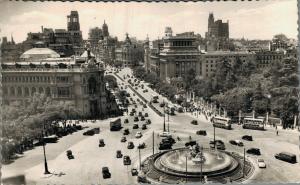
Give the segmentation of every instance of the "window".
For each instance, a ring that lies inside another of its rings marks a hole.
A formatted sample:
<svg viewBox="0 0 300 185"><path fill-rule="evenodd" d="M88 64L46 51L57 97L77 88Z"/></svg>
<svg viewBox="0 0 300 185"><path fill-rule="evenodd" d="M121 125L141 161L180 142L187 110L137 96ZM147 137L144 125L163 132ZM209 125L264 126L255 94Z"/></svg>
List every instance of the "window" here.
<svg viewBox="0 0 300 185"><path fill-rule="evenodd" d="M62 83L67 83L69 81L69 77L65 76L58 76L57 78L57 82Z"/></svg>
<svg viewBox="0 0 300 185"><path fill-rule="evenodd" d="M70 91L69 87L58 87L58 97L69 97L70 93Z"/></svg>
<svg viewBox="0 0 300 185"><path fill-rule="evenodd" d="M25 95L26 97L29 96L29 88L27 87L25 87L24 91L25 89Z"/></svg>

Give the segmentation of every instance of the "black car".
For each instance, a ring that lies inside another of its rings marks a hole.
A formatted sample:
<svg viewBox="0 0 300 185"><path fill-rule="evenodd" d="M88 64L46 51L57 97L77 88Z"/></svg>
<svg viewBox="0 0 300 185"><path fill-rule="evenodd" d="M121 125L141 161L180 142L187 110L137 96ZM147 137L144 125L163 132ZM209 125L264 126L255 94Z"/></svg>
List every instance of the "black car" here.
<svg viewBox="0 0 300 185"><path fill-rule="evenodd" d="M132 176L137 176L138 174L138 170L136 168L132 168L131 171Z"/></svg>
<svg viewBox="0 0 300 185"><path fill-rule="evenodd" d="M193 120L192 122L191 120L191 124L195 125L199 125L198 124L197 120Z"/></svg>
<svg viewBox="0 0 300 185"><path fill-rule="evenodd" d="M260 149L256 148L251 148L246 151L248 154L258 155L261 155Z"/></svg>
<svg viewBox="0 0 300 185"><path fill-rule="evenodd" d="M147 129L147 125L145 124L142 125L142 130L146 130Z"/></svg>
<svg viewBox="0 0 300 185"><path fill-rule="evenodd" d="M245 140L249 141L253 141L253 137L250 135L246 135L242 136L242 139Z"/></svg>
<svg viewBox="0 0 300 185"><path fill-rule="evenodd" d="M134 122L138 122L139 120L140 119L136 116L135 118L134 116Z"/></svg>
<svg viewBox="0 0 300 185"><path fill-rule="evenodd" d="M74 157L71 150L67 150L66 153L67 156L69 160L72 159L74 159Z"/></svg>
<svg viewBox="0 0 300 185"><path fill-rule="evenodd" d="M129 116L130 114L130 116L134 116L134 112L130 112Z"/></svg>
<svg viewBox="0 0 300 185"><path fill-rule="evenodd" d="M143 108L147 108L147 105L145 104L144 103Z"/></svg>
<svg viewBox="0 0 300 185"><path fill-rule="evenodd" d="M139 111L138 116L142 117L140 116L143 116L141 111L140 113Z"/></svg>
<svg viewBox="0 0 300 185"><path fill-rule="evenodd" d="M229 143L233 145L237 145L237 142L234 140L230 140Z"/></svg>
<svg viewBox="0 0 300 185"><path fill-rule="evenodd" d="M109 172L109 168L107 167L103 167L102 170L102 174L104 179L109 178L111 177L111 173Z"/></svg>
<svg viewBox="0 0 300 185"><path fill-rule="evenodd" d="M93 136L95 134L94 130L89 130L85 132L84 131L83 135Z"/></svg>
<svg viewBox="0 0 300 185"><path fill-rule="evenodd" d="M191 146L192 146L196 145L196 141L188 141L190 142L186 142L185 145L186 147Z"/></svg>
<svg viewBox="0 0 300 185"><path fill-rule="evenodd" d="M145 143L140 144L138 145L138 149L144 149L146 147Z"/></svg>
<svg viewBox="0 0 300 185"><path fill-rule="evenodd" d="M133 129L138 129L139 128L138 124L134 124L133 127Z"/></svg>
<svg viewBox="0 0 300 185"><path fill-rule="evenodd" d="M201 135L206 136L207 134L205 130L198 130L200 131L196 131L196 133L197 135Z"/></svg>
<svg viewBox="0 0 300 185"><path fill-rule="evenodd" d="M148 117L149 116L148 113L145 113L144 117Z"/></svg>
<svg viewBox="0 0 300 185"><path fill-rule="evenodd" d="M117 150L116 154L116 158L122 158L123 156L122 152L120 151L122 150Z"/></svg>
<svg viewBox="0 0 300 185"><path fill-rule="evenodd" d="M91 129L94 131L94 134L99 134L100 132L100 128L98 127L96 128Z"/></svg>
<svg viewBox="0 0 300 185"><path fill-rule="evenodd" d="M134 146L133 142L128 142L127 148L129 149L133 149L134 147Z"/></svg>
<svg viewBox="0 0 300 185"><path fill-rule="evenodd" d="M177 142L170 136L165 138L164 139L163 137L162 142L167 143L175 144Z"/></svg>
<svg viewBox="0 0 300 185"><path fill-rule="evenodd" d="M123 135L129 135L130 134L129 129L125 129L123 132Z"/></svg>
<svg viewBox="0 0 300 185"><path fill-rule="evenodd" d="M131 160L129 156L124 156L123 159L123 164L126 165L131 165Z"/></svg>
<svg viewBox="0 0 300 185"><path fill-rule="evenodd" d="M169 143L160 142L159 146L159 150L167 150L172 149L172 145L173 144Z"/></svg>
<svg viewBox="0 0 300 185"><path fill-rule="evenodd" d="M151 124L151 120L149 119L147 119L146 122L146 124Z"/></svg>
<svg viewBox="0 0 300 185"><path fill-rule="evenodd" d="M121 139L121 142L126 142L127 140L125 136L124 135Z"/></svg>
<svg viewBox="0 0 300 185"><path fill-rule="evenodd" d="M297 163L296 155L288 152L282 152L275 154L275 158L277 159L291 163Z"/></svg>
<svg viewBox="0 0 300 185"><path fill-rule="evenodd" d="M99 141L99 147L104 147L105 145L104 141L105 140L101 139Z"/></svg>
<svg viewBox="0 0 300 185"><path fill-rule="evenodd" d="M160 103L160 107L164 107L165 105L165 103Z"/></svg>
<svg viewBox="0 0 300 185"><path fill-rule="evenodd" d="M130 120L126 119L125 118L124 123L129 123L129 121Z"/></svg>
<svg viewBox="0 0 300 185"><path fill-rule="evenodd" d="M141 116L141 121L144 121L145 119L145 117L143 116Z"/></svg>

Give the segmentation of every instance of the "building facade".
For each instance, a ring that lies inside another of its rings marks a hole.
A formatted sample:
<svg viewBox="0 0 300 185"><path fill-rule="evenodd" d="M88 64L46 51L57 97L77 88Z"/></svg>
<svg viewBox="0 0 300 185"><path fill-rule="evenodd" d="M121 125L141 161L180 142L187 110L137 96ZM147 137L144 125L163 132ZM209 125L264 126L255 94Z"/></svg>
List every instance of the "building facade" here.
<svg viewBox="0 0 300 185"><path fill-rule="evenodd" d="M2 79L3 101L8 104L13 101L23 101L37 93L43 93L50 97L55 101L62 101L71 102L80 113L82 116L90 118L100 118L105 116L112 106L109 100L107 100L107 94L104 79L104 68L89 54L85 62L81 64L77 63L73 58L49 58L38 61L32 61L30 64L21 62L17 65L2 65ZM42 56L44 51L43 49L39 55ZM48 55L47 51L44 55Z"/></svg>
<svg viewBox="0 0 300 185"><path fill-rule="evenodd" d="M271 67L274 63L275 62L281 62L284 57L284 52L280 51L258 51L260 52L256 52L256 65L258 69L262 69L264 68Z"/></svg>

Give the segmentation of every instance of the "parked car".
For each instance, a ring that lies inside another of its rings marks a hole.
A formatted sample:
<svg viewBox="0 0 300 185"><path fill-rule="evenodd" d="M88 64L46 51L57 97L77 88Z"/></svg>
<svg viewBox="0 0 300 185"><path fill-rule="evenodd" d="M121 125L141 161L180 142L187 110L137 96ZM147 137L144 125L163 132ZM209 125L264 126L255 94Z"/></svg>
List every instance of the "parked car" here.
<svg viewBox="0 0 300 185"><path fill-rule="evenodd" d="M143 108L147 108L147 105L145 104L144 103Z"/></svg>
<svg viewBox="0 0 300 185"><path fill-rule="evenodd" d="M126 165L131 165L131 160L129 156L127 155L123 157L123 164Z"/></svg>
<svg viewBox="0 0 300 185"><path fill-rule="evenodd" d="M130 116L134 116L134 112L130 112L129 116L130 114Z"/></svg>
<svg viewBox="0 0 300 185"><path fill-rule="evenodd" d="M140 120L143 121L145 120L145 117L143 116L141 116Z"/></svg>
<svg viewBox="0 0 300 185"><path fill-rule="evenodd" d="M122 158L123 157L123 153L122 155L121 150L117 150L116 153L116 158Z"/></svg>
<svg viewBox="0 0 300 185"><path fill-rule="evenodd" d="M176 110L180 113L183 113L183 109L184 108L180 107Z"/></svg>
<svg viewBox="0 0 300 185"><path fill-rule="evenodd" d="M239 140L235 140L235 142L236 142L238 146L244 146L243 142Z"/></svg>
<svg viewBox="0 0 300 185"><path fill-rule="evenodd" d="M133 127L133 129L138 129L139 128L138 124L134 124Z"/></svg>
<svg viewBox="0 0 300 185"><path fill-rule="evenodd" d="M196 131L197 136L198 135L201 135L206 136L207 135L206 130L198 130L200 131Z"/></svg>
<svg viewBox="0 0 300 185"><path fill-rule="evenodd" d="M257 159L258 167L261 168L266 168L266 165L263 159L262 158L258 158L260 159Z"/></svg>
<svg viewBox="0 0 300 185"><path fill-rule="evenodd" d="M96 128L91 129L94 131L94 134L99 134L100 132L100 128L98 127Z"/></svg>
<svg viewBox="0 0 300 185"><path fill-rule="evenodd" d="M135 135L136 138L141 138L142 137L142 133L141 132L137 132Z"/></svg>
<svg viewBox="0 0 300 185"><path fill-rule="evenodd" d="M138 174L138 170L136 168L132 168L131 171L132 176L137 176Z"/></svg>
<svg viewBox="0 0 300 185"><path fill-rule="evenodd" d="M82 134L84 135L93 136L95 134L94 131L95 130L90 130L86 131Z"/></svg>
<svg viewBox="0 0 300 185"><path fill-rule="evenodd" d="M253 139L251 135L246 135L242 136L242 139L245 140L249 141L253 141Z"/></svg>
<svg viewBox="0 0 300 185"><path fill-rule="evenodd" d="M139 119L136 115L134 118L134 122L138 122L139 120Z"/></svg>
<svg viewBox="0 0 300 185"><path fill-rule="evenodd" d="M104 147L105 145L104 141L105 140L101 139L99 141L99 147Z"/></svg>
<svg viewBox="0 0 300 185"><path fill-rule="evenodd" d="M129 121L130 120L126 119L125 118L124 123L129 123Z"/></svg>
<svg viewBox="0 0 300 185"><path fill-rule="evenodd" d="M127 148L129 149L133 149L134 147L134 146L133 142L128 142Z"/></svg>
<svg viewBox="0 0 300 185"><path fill-rule="evenodd" d="M142 117L140 116L143 116L141 111L140 113L139 111L138 116Z"/></svg>
<svg viewBox="0 0 300 185"><path fill-rule="evenodd" d="M258 155L261 155L260 149L256 148L251 148L246 151L248 154Z"/></svg>
<svg viewBox="0 0 300 185"><path fill-rule="evenodd" d="M109 168L107 167L103 167L102 170L102 174L104 179L109 178L111 177L111 173L109 172Z"/></svg>
<svg viewBox="0 0 300 185"><path fill-rule="evenodd" d="M192 122L191 120L191 124L195 125L199 125L198 124L197 120L193 120Z"/></svg>
<svg viewBox="0 0 300 185"><path fill-rule="evenodd" d="M129 135L130 134L129 129L125 129L123 132L123 135Z"/></svg>
<svg viewBox="0 0 300 185"><path fill-rule="evenodd" d="M146 124L151 124L151 120L149 119L147 119L146 122Z"/></svg>
<svg viewBox="0 0 300 185"><path fill-rule="evenodd" d="M165 103L160 103L160 107L164 107L165 105Z"/></svg>
<svg viewBox="0 0 300 185"><path fill-rule="evenodd" d="M127 140L125 136L124 135L121 139L121 142L126 142Z"/></svg>
<svg viewBox="0 0 300 185"><path fill-rule="evenodd" d="M147 129L147 125L145 124L142 125L142 130L146 130Z"/></svg>
<svg viewBox="0 0 300 185"><path fill-rule="evenodd" d="M144 117L148 117L149 116L148 113L145 113Z"/></svg>
<svg viewBox="0 0 300 185"><path fill-rule="evenodd" d="M282 152L275 154L275 158L277 159L291 163L297 163L296 155L288 152Z"/></svg>

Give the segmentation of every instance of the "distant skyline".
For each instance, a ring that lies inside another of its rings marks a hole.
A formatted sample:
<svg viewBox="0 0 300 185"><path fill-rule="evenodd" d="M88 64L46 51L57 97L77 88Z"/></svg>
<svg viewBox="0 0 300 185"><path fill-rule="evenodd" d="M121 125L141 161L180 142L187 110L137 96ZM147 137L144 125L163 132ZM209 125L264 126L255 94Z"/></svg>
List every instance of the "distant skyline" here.
<svg viewBox="0 0 300 185"><path fill-rule="evenodd" d="M221 2L157 3L111 3L49 2L30 2L0 1L0 37L6 36L10 39L11 33L17 43L25 40L28 32L41 32L41 25L45 28L62 29L67 29L67 15L73 10L78 11L79 15L80 26L83 33L83 38L87 40L89 29L95 27L101 27L105 19L111 36L117 36L119 40L124 40L126 32L131 37L135 37L140 40L144 40L149 35L150 41L163 36L165 27L171 26L174 34L184 32L193 31L200 34L204 37L207 30L207 22L209 13L213 12L216 20L220 19L224 21L229 21L229 28L230 38L261 39L271 39L274 35L282 33L291 38L297 39L297 0L285 0L242 2Z"/></svg>

